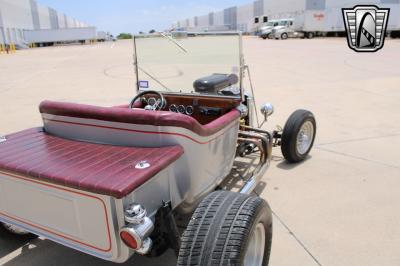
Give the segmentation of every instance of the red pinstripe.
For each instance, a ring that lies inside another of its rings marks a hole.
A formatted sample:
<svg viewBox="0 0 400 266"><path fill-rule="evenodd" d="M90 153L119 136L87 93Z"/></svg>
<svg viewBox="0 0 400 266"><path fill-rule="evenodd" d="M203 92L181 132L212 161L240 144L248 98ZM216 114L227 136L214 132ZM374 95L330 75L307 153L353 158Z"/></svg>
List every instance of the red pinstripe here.
<svg viewBox="0 0 400 266"><path fill-rule="evenodd" d="M75 122L66 121L53 119L43 118L44 121L48 121L52 122L68 124L84 126L102 128L116 130L132 132L146 134L152 134L171 135L178 136L186 138L196 143L204 145L209 143L220 137L226 133L227 131L235 126L237 126L237 123L235 123L225 131L214 138L208 141L203 142L195 139L191 137L180 133L166 132L158 132L148 131L129 129L114 127L98 125L90 124Z"/></svg>

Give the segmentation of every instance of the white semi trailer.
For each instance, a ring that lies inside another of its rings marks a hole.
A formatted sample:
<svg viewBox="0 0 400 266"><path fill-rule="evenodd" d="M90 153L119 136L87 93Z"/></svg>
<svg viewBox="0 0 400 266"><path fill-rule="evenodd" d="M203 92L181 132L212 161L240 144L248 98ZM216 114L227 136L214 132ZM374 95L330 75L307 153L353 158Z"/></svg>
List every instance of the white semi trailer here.
<svg viewBox="0 0 400 266"><path fill-rule="evenodd" d="M342 13L342 8L351 8L357 5L376 5L381 8L391 8L388 24L388 32L394 37L400 37L400 1L394 0L366 0L362 2L358 0L270 0L265 0L264 4L265 6L264 10L265 14L261 17L263 21L289 19L293 19L293 30L299 33L303 33L305 37L312 38L319 35L332 35L343 34L345 30ZM260 16L254 19L254 21L260 23Z"/></svg>
<svg viewBox="0 0 400 266"><path fill-rule="evenodd" d="M97 39L96 27L84 27L82 28L70 28L66 29L46 30L25 30L24 33L25 39L28 43L43 44L47 45L57 43L64 43L79 42L83 43L89 40L93 40Z"/></svg>
<svg viewBox="0 0 400 266"><path fill-rule="evenodd" d="M400 38L400 0L397 4L395 3L382 5L382 7L385 7L390 8L390 13L388 23L388 29L387 27L388 32L392 38Z"/></svg>

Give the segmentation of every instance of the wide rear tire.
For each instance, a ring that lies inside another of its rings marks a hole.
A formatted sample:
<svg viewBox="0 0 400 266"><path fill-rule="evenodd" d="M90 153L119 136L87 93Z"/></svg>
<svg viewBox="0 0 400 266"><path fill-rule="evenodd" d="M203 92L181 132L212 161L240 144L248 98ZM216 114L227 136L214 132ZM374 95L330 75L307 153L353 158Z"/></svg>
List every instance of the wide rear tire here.
<svg viewBox="0 0 400 266"><path fill-rule="evenodd" d="M303 160L307 157L313 146L316 134L316 121L314 115L310 111L304 110L297 110L291 115L286 123L282 133L281 146L281 150L284 157L288 162L293 163L299 162Z"/></svg>
<svg viewBox="0 0 400 266"><path fill-rule="evenodd" d="M270 254L272 238L272 218L271 211L267 203L263 199L233 192L221 191L217 191L207 196L200 204L193 215L191 220L186 230L183 235L177 265L212 265L263 266L268 265Z"/></svg>

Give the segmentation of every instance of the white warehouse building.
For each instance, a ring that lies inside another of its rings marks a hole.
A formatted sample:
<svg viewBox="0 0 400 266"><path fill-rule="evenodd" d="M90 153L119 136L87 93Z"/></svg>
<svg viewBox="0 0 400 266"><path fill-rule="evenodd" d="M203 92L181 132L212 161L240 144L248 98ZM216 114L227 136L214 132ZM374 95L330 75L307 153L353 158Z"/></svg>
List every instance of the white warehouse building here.
<svg viewBox="0 0 400 266"><path fill-rule="evenodd" d="M51 31L67 29L74 29L88 27L88 25L64 14L50 7L40 5L34 0L0 0L0 44L13 44L23 47L29 44L25 35L26 31L39 31L44 30Z"/></svg>
<svg viewBox="0 0 400 266"><path fill-rule="evenodd" d="M381 7L391 8L390 16L388 24L388 30L396 31L400 31L400 0L366 0L362 1L358 0L258 0L246 5L230 7L220 11L214 12L204 15L177 21L173 26L173 29L192 31L213 31L230 30L241 31L247 33L255 33L262 25L270 20L276 19L291 18L296 19L300 23L316 24L319 32L341 32L345 31L342 14L342 8L350 8L361 4L365 5L369 4Z"/></svg>

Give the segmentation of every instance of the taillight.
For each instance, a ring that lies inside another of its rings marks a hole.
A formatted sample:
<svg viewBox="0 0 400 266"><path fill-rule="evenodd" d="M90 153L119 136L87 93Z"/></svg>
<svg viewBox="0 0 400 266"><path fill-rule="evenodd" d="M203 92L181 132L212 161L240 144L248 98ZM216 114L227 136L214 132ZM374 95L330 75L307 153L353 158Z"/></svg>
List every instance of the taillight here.
<svg viewBox="0 0 400 266"><path fill-rule="evenodd" d="M130 233L126 231L122 231L121 233L120 231L120 236L123 242L130 248L136 250L138 248L138 244L136 240Z"/></svg>
<svg viewBox="0 0 400 266"><path fill-rule="evenodd" d="M140 254L147 254L150 250L152 246L152 242L149 236L154 231L154 225L150 218L146 216L147 212L143 207L138 204L131 204L126 208L124 213L126 225L120 229L120 237L123 243L128 247L136 252Z"/></svg>

